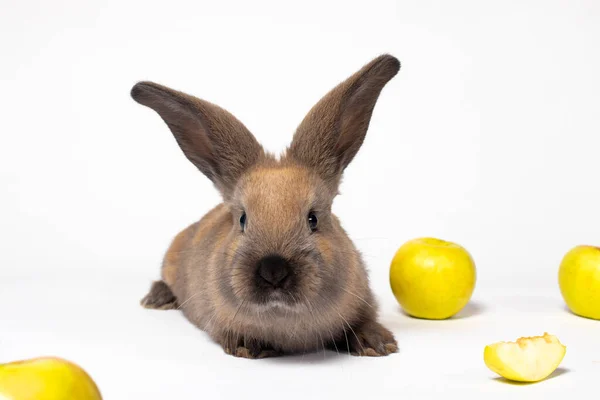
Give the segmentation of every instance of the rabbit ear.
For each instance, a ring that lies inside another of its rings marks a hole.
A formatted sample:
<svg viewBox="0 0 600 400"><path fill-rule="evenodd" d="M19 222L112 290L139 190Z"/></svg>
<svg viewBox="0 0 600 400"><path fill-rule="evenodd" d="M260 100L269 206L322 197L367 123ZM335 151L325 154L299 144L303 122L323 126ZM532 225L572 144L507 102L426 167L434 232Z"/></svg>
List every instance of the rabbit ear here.
<svg viewBox="0 0 600 400"><path fill-rule="evenodd" d="M362 144L366 134L374 107L381 91L388 81L396 75L400 68L400 62L394 57L390 55L382 55L373 60L328 93L312 108L297 129L288 152L294 159L317 170L325 180L338 183L343 171L354 157Z"/></svg>
<svg viewBox="0 0 600 400"><path fill-rule="evenodd" d="M168 126L186 157L215 184L218 189L227 197L242 173L264 155L264 150L245 126L227 111L215 105L210 103L152 82L139 82L131 89L131 96L135 101L156 111Z"/></svg>

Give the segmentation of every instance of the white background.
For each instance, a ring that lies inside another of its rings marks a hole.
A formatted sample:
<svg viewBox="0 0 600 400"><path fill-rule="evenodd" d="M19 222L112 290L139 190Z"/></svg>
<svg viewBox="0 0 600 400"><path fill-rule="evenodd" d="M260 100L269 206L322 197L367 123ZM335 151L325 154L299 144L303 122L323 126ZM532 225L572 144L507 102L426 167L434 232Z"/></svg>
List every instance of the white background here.
<svg viewBox="0 0 600 400"><path fill-rule="evenodd" d="M376 398L422 398L441 395L523 397L573 394L594 386L600 371L600 323L574 316L566 311L557 286L557 269L563 254L575 245L600 243L600 111L600 1L316 1L288 2L266 1L0 1L0 362L43 355L63 356L83 365L95 378L106 399L279 398L335 398L365 396ZM367 260L374 289L383 306L382 319L399 338L400 353L384 359L357 359L331 354L256 361L228 357L177 312L146 311L137 304L158 272L161 258L172 236L220 201L210 182L185 159L163 121L152 111L133 102L128 92L137 80L153 80L219 104L238 116L270 151L282 151L303 115L323 94L374 57L386 51L401 59L402 70L385 88L376 107L365 144L348 170L334 209ZM433 236L463 244L477 262L478 282L472 302L457 319L435 322L410 319L400 312L388 284L389 261L403 242L418 236ZM545 332L555 333L569 348L560 370L546 382L516 387L496 378L482 362L484 344Z"/></svg>

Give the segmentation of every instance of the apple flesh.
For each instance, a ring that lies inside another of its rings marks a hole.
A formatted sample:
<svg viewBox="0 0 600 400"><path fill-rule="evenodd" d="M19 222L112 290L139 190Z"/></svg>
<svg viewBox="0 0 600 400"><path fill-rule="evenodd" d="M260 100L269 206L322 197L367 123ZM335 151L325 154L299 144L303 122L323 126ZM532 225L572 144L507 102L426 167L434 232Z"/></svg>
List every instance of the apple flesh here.
<svg viewBox="0 0 600 400"><path fill-rule="evenodd" d="M102 400L100 392L92 378L79 366L69 361L54 357L42 357L12 362L0 365L0 400Z"/></svg>
<svg viewBox="0 0 600 400"><path fill-rule="evenodd" d="M499 342L486 346L484 350L484 362L489 369L507 379L522 382L535 382L540 381L546 378L555 371L562 361L566 352L566 347L560 342L556 336L546 333L542 336L524 337L518 339L514 342Z"/></svg>

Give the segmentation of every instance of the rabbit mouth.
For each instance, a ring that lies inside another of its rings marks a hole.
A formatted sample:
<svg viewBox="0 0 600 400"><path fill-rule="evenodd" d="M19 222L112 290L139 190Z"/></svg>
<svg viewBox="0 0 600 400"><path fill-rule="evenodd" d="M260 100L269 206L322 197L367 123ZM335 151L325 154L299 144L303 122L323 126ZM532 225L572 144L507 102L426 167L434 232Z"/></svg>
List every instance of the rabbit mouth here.
<svg viewBox="0 0 600 400"><path fill-rule="evenodd" d="M286 314L290 312L296 313L300 313L303 309L297 304L290 304L289 302L278 300L273 300L266 303L258 304L256 307L257 311L266 311L273 312L282 311L286 313Z"/></svg>
<svg viewBox="0 0 600 400"><path fill-rule="evenodd" d="M295 296L293 296L291 292L280 289L274 289L268 293L264 293L256 299L255 307L260 311L264 311L268 310L271 311L300 312L302 309L301 305L297 302Z"/></svg>

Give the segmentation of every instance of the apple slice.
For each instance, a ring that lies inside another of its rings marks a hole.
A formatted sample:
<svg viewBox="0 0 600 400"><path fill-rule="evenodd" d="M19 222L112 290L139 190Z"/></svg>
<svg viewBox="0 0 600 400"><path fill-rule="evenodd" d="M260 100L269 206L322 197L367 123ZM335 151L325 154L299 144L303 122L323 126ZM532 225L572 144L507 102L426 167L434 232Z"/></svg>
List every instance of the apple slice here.
<svg viewBox="0 0 600 400"><path fill-rule="evenodd" d="M535 382L543 380L553 373L562 361L566 352L566 347L560 342L556 336L544 332L544 336L522 337L513 342L500 342L488 345L484 348L484 362L489 369L507 379L522 382Z"/></svg>

